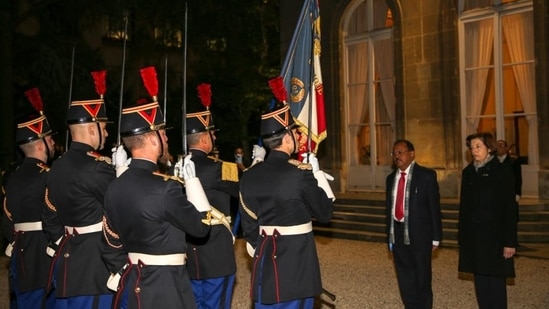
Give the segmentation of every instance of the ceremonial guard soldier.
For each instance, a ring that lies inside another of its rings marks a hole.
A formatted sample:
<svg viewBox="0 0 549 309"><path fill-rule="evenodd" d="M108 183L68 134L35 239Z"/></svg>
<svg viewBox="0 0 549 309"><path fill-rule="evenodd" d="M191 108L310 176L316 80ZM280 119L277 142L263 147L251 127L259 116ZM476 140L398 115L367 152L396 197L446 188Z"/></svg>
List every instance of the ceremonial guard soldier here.
<svg viewBox="0 0 549 309"><path fill-rule="evenodd" d="M116 176L110 158L102 156L95 151L102 150L108 133L106 129L107 119L103 96L106 90L105 83L106 71L92 72L99 99L72 102L68 111L67 120L72 140L68 151L53 164L47 180L46 200L47 204L44 220L51 243L50 252L55 250L55 256L52 264L53 280L57 298L56 303L59 308L110 308L114 294L105 286L110 273L101 256L106 247L102 239L102 225L104 210L103 206L104 196L108 186Z"/></svg>
<svg viewBox="0 0 549 309"><path fill-rule="evenodd" d="M210 234L204 238L199 238L187 234L187 251L188 261L187 266L198 308L230 308L235 277L236 265L234 250L234 237L231 230L230 221L230 196L237 198L239 189L238 178L238 169L235 163L222 161L212 156L207 156L213 151L216 139L215 132L215 127L209 108L211 101L210 84L202 84L197 87L202 104L208 109L206 111L191 113L186 115L186 126L187 140L192 159L196 167L196 173L202 184L213 211L218 213L221 220L213 219Z"/></svg>
<svg viewBox="0 0 549 309"><path fill-rule="evenodd" d="M42 302L45 297L45 291L51 259L46 253L48 241L42 227L41 214L45 206L44 197L46 186L46 178L50 167L46 165L53 156L55 143L52 137L52 131L42 109L43 105L38 89L34 88L24 93L35 108L37 112L29 114L17 124L16 135L16 142L24 155L24 159L20 165L10 177L6 185L6 195L4 203L4 231L10 231L5 237L10 241L6 253L11 259L10 264L11 274L10 278L15 297L15 308L42 308ZM46 299L45 308L54 308L55 302L55 297L51 296Z"/></svg>
<svg viewBox="0 0 549 309"><path fill-rule="evenodd" d="M332 216L334 195L325 177L324 172L319 169L318 162L313 153L309 154L309 164L291 159L291 155L298 152L298 138L297 127L290 113L289 106L285 104L261 116L261 133L264 145L271 150L265 160L254 165L243 173L240 183L240 208L244 237L248 243L248 251L253 256L251 284L251 296L256 308L313 308L314 298L322 293L320 270L313 232L311 219L315 217L318 222L328 222Z"/></svg>
<svg viewBox="0 0 549 309"><path fill-rule="evenodd" d="M153 68L144 68L141 73L149 94L153 97L153 102L122 109L120 132L124 145L129 149L132 159L128 169L121 174L109 187L105 199L105 205L110 225L109 234L118 236L121 243L128 254L128 263L121 272L121 277L113 308L197 308L186 267L186 244L184 240L187 234L200 238L206 237L210 230L210 206L200 182L196 175L194 164L189 154L177 171L184 179L187 195L183 194L182 181L179 177L159 173L157 162L168 146L165 125L160 108L156 99L157 88L149 82L157 78Z"/></svg>

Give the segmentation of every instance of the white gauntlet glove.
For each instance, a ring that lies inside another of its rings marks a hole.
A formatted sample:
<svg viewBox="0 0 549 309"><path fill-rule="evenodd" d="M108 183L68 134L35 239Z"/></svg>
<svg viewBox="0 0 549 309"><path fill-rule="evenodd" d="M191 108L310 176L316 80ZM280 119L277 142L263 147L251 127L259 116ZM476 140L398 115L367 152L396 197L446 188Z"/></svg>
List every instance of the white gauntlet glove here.
<svg viewBox="0 0 549 309"><path fill-rule="evenodd" d="M311 164L312 168L313 175L317 181L319 187L323 189L327 195L327 197L335 201L335 196L328 182L328 179L333 180L334 178L330 175L323 172L319 167L319 163L314 153L306 153L302 154L303 158L303 162Z"/></svg>
<svg viewBox="0 0 549 309"><path fill-rule="evenodd" d="M119 283L124 272L127 268L129 265L127 262L118 272L110 275L107 281L107 286L109 290L116 292L118 291Z"/></svg>
<svg viewBox="0 0 549 309"><path fill-rule="evenodd" d="M119 146L114 147L111 149L112 153L112 163L116 171L116 177L118 177L126 171L131 161L131 158L128 159L127 154L125 150L123 145L119 145Z"/></svg>
<svg viewBox="0 0 549 309"><path fill-rule="evenodd" d="M61 237L56 240L58 241L53 242L49 242L46 248L46 252L48 256L53 257L55 255L59 245L63 237L62 235Z"/></svg>
<svg viewBox="0 0 549 309"><path fill-rule="evenodd" d="M266 155L266 151L264 147L257 145L253 145L252 156L253 161L252 162L252 166L259 162L263 162Z"/></svg>
<svg viewBox="0 0 549 309"><path fill-rule="evenodd" d="M15 242L9 242L5 250L5 254L7 257L11 257L12 255L13 250L13 246Z"/></svg>
<svg viewBox="0 0 549 309"><path fill-rule="evenodd" d="M182 161L182 165L179 171L179 177L184 179L185 181L186 192L188 201L192 203L197 210L201 212L210 211L211 209L210 204L206 196L203 188L200 181L196 176L195 167L194 163L191 159L192 154L188 154ZM177 161L175 170L176 170L180 160Z"/></svg>

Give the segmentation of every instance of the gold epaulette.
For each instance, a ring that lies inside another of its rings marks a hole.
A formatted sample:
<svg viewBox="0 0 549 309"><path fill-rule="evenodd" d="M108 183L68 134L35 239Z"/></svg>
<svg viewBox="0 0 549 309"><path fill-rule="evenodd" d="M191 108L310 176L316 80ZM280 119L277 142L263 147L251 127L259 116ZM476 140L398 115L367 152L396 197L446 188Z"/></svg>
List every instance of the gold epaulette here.
<svg viewBox="0 0 549 309"><path fill-rule="evenodd" d="M223 161L222 164L222 180L229 181L237 182L239 181L238 168L237 164L232 162L227 162Z"/></svg>
<svg viewBox="0 0 549 309"><path fill-rule="evenodd" d="M112 159L106 156L102 156L102 155L96 152L92 151L88 151L87 154L87 155L92 157L97 161L103 161L110 165L112 165Z"/></svg>
<svg viewBox="0 0 549 309"><path fill-rule="evenodd" d="M293 159L289 159L288 162L293 165L297 167L298 169L305 170L312 170L312 168L311 164L307 163L304 163L300 161Z"/></svg>
<svg viewBox="0 0 549 309"><path fill-rule="evenodd" d="M221 162L222 164L222 170L221 177L223 181L229 181L238 182L239 180L238 171L238 167L236 163L224 161L212 156L207 156L215 162Z"/></svg>
<svg viewBox="0 0 549 309"><path fill-rule="evenodd" d="M176 176L169 175L158 172L153 172L153 175L157 176L162 177L164 181L166 181L171 180L176 181L184 185L184 180Z"/></svg>
<svg viewBox="0 0 549 309"><path fill-rule="evenodd" d="M39 173L41 173L45 171L45 172L49 172L50 171L50 167L45 164L41 162L39 163L37 163L37 165L40 169Z"/></svg>

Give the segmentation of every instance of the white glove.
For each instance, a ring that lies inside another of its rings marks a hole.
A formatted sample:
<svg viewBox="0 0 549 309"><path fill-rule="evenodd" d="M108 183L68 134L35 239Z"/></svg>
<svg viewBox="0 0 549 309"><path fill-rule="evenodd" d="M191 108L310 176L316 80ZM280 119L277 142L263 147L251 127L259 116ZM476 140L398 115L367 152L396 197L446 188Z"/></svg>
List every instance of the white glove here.
<svg viewBox="0 0 549 309"><path fill-rule="evenodd" d="M314 173L320 170L319 165L318 159L317 159L315 154L313 153L303 153L302 155L303 159L302 163L307 163L311 164L312 168L312 172Z"/></svg>
<svg viewBox="0 0 549 309"><path fill-rule="evenodd" d="M54 257L55 254L61 241L63 237L62 235L58 240L53 243L51 242L47 245L46 250L47 255L51 257Z"/></svg>
<svg viewBox="0 0 549 309"><path fill-rule="evenodd" d="M192 154L188 154L184 159L183 162L182 175L184 180L186 181L193 178L196 178L195 163L191 160Z"/></svg>
<svg viewBox="0 0 549 309"><path fill-rule="evenodd" d="M246 244L246 248L247 252L249 255L249 256L253 258L255 254L255 249L248 241Z"/></svg>
<svg viewBox="0 0 549 309"><path fill-rule="evenodd" d="M259 162L263 162L266 155L266 151L264 147L257 145L253 145L252 156L253 162L252 160L252 165L253 165Z"/></svg>
<svg viewBox="0 0 549 309"><path fill-rule="evenodd" d="M116 177L118 177L126 171L131 161L131 158L127 159L127 154L125 150L123 145L118 145L120 146L113 147L111 150L113 154L112 155L112 163L116 171Z"/></svg>
<svg viewBox="0 0 549 309"><path fill-rule="evenodd" d="M116 146L111 149L112 153L112 163L115 168L117 168L123 165L124 165L128 158L125 150L123 145L118 145L120 146Z"/></svg>
<svg viewBox="0 0 549 309"><path fill-rule="evenodd" d="M302 155L304 163L309 163L312 167L312 171L315 178L317 180L318 186L324 190L328 198L332 199L332 201L335 201L335 196L327 180L329 179L331 180L335 179L332 176L320 170L319 165L318 159L314 153L304 153Z"/></svg>
<svg viewBox="0 0 549 309"><path fill-rule="evenodd" d="M323 172L325 177L328 181L334 181L335 178L331 175L325 172Z"/></svg>
<svg viewBox="0 0 549 309"><path fill-rule="evenodd" d="M184 159L180 156L177 163L175 164L174 171L178 177L185 179L185 186L186 190L187 200L192 203L197 210L201 212L210 211L211 209L210 205L200 181L196 176L195 167L194 162L191 160L192 154L188 154Z"/></svg>
<svg viewBox="0 0 549 309"><path fill-rule="evenodd" d="M127 262L118 272L110 275L107 281L107 286L109 290L116 292L118 291L119 283L119 282L121 279L121 277L129 265Z"/></svg>
<svg viewBox="0 0 549 309"><path fill-rule="evenodd" d="M327 180L326 175L331 176L320 170L312 174L314 175L314 176L317 181L319 187L324 190L328 198L332 199L332 201L335 201L335 196L332 190L330 185Z"/></svg>
<svg viewBox="0 0 549 309"><path fill-rule="evenodd" d="M12 242L8 244L5 250L5 254L7 257L11 257L12 255L14 242Z"/></svg>
<svg viewBox="0 0 549 309"><path fill-rule="evenodd" d="M198 177L193 177L195 178L185 179L185 186L186 190L187 200L192 203L195 208L200 212L210 211L211 209L210 205L200 181Z"/></svg>
<svg viewBox="0 0 549 309"><path fill-rule="evenodd" d="M173 172L174 176L176 176L182 179L183 179L183 158L180 154L180 156L178 156L178 159L174 166Z"/></svg>

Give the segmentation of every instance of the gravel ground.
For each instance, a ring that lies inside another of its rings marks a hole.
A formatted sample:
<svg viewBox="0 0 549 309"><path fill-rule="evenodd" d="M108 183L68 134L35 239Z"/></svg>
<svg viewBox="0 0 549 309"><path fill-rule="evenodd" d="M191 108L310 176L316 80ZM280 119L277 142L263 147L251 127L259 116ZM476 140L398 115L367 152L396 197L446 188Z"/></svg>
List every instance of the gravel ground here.
<svg viewBox="0 0 549 309"><path fill-rule="evenodd" d="M366 308L403 308L399 294L392 259L385 244L317 237L317 249L319 254L324 288L337 296L334 302L322 294L315 308L361 309ZM434 308L477 308L472 279L464 274L458 275L457 268L458 250L451 248L442 248L436 251L433 261L433 278ZM549 260L518 257L515 262L517 277L508 283L508 300L509 308L549 308ZM233 299L233 309L252 309L248 293L250 260L245 250L243 240L237 239L236 252L238 264L237 282Z"/></svg>
<svg viewBox="0 0 549 309"><path fill-rule="evenodd" d="M402 308L391 257L384 244L367 242L317 237L317 247L319 254L324 288L337 296L334 302L322 294L316 304L316 308L360 309L365 308ZM477 308L474 292L473 283L469 277L457 272L457 250L452 248L442 248L437 251L433 261L433 274L434 308ZM549 260L523 257L518 257L515 262L517 277L509 282L508 289L509 308L549 308ZM252 309L249 293L250 264L251 260L245 250L245 242L238 238L235 245L238 267L233 303L233 309ZM0 308L8 308L7 257L0 257Z"/></svg>

